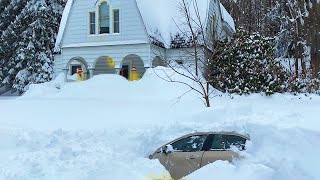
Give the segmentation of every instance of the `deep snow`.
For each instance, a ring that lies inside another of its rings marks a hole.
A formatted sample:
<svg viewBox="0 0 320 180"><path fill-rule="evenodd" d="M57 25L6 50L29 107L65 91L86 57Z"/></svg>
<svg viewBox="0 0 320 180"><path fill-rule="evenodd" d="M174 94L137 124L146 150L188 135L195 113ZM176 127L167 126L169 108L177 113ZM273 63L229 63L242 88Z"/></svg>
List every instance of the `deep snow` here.
<svg viewBox="0 0 320 180"><path fill-rule="evenodd" d="M116 75L101 75L85 82L63 83L63 76L58 77L55 81L41 85L33 85L23 97L15 99L0 99L0 179L73 179L77 180L86 179L111 179L115 180L134 179L154 179L168 174L157 160L152 161L146 158L148 154L163 144L184 134L199 131L234 131L250 135L251 140L247 145L247 149L243 154L246 158L233 164L220 161L214 163L190 175L186 179L208 180L219 179L281 180L285 179L302 180L313 180L320 179L320 174L318 166L320 159L319 153L320 141L320 96L306 95L295 96L278 94L270 97L266 97L258 94L244 97L223 95L216 93L212 100L213 108L205 108L198 95L193 92L187 94L180 99L176 98L188 90L184 85L168 83L158 78L153 69L149 69L142 80L135 82L129 82ZM166 69L158 68L155 72L160 72Z"/></svg>

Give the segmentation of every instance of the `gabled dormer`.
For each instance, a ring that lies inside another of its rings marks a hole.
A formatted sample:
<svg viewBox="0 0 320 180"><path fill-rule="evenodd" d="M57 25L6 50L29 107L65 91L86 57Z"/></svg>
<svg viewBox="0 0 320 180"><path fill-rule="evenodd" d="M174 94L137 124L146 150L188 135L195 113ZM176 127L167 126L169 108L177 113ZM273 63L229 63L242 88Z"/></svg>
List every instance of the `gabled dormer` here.
<svg viewBox="0 0 320 180"><path fill-rule="evenodd" d="M89 35L108 34L120 34L120 12L119 8L112 8L110 1L105 0L101 1L102 2L97 1L98 5L95 5L95 10L89 12Z"/></svg>
<svg viewBox="0 0 320 180"><path fill-rule="evenodd" d="M68 0L62 19L56 44L57 49L66 47L93 46L114 45L142 43L149 43L149 39L137 5L135 0Z"/></svg>

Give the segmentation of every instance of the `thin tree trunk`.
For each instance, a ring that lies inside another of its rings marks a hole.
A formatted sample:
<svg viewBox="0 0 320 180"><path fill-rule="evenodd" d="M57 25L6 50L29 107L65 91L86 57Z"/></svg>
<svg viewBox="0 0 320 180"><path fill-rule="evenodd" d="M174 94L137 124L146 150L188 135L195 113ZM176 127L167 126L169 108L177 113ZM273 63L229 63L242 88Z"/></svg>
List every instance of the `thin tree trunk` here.
<svg viewBox="0 0 320 180"><path fill-rule="evenodd" d="M298 39L297 41L298 37L296 35L295 41L294 45L295 43L295 50L294 48L295 54L295 77L298 78L299 76L299 59L298 55L299 57L298 46Z"/></svg>
<svg viewBox="0 0 320 180"><path fill-rule="evenodd" d="M302 78L306 78L306 65L304 55L304 48L302 44L300 42L299 47L299 54L301 65L302 70L301 74Z"/></svg>

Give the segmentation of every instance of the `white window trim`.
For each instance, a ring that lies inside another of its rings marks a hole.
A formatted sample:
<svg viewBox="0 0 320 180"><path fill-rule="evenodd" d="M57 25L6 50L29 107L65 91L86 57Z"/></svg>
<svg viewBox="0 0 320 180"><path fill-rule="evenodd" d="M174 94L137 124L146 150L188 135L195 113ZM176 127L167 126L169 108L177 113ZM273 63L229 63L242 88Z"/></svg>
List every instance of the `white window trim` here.
<svg viewBox="0 0 320 180"><path fill-rule="evenodd" d="M114 8L116 9L112 9L112 33L115 34L121 34L121 13L120 9ZM118 10L119 14L119 32L117 33L114 32L114 22L115 24L114 19L114 11L117 10Z"/></svg>
<svg viewBox="0 0 320 180"><path fill-rule="evenodd" d="M89 11L88 16L88 33L89 37L91 35L96 35L97 33L97 18L96 11ZM95 33L93 34L90 33L91 29L91 16L90 18L91 13L95 13Z"/></svg>
<svg viewBox="0 0 320 180"><path fill-rule="evenodd" d="M98 21L97 20L98 24L97 22L98 25L97 34L102 35L107 35L112 34L111 32L112 28L112 24L110 24L111 23L112 23L111 19L112 13L110 13L110 10L112 10L112 7L110 2L105 0L104 0L100 2L99 3L97 6L97 10L95 11L99 14L97 15ZM108 7L109 6L109 33L105 33L101 34L100 31L100 7L102 3L107 3Z"/></svg>
<svg viewBox="0 0 320 180"><path fill-rule="evenodd" d="M118 36L121 34L119 33L113 33L109 34L92 34L90 35L89 33L89 37L97 37L110 36Z"/></svg>
<svg viewBox="0 0 320 180"><path fill-rule="evenodd" d="M95 27L96 29L95 34L90 34L90 16L88 16L88 27L89 25L88 32L88 36L91 37L111 36L117 36L121 35L122 27L121 19L122 15L121 10L120 8L113 8L112 3L109 3L111 2L107 0L103 0L99 2L94 10L89 11L89 13L91 12L95 12L96 14L96 23ZM109 6L109 17L110 33L108 33L100 34L100 13L99 8L102 3L103 3L106 2ZM119 33L114 33L114 24L113 19L114 21L113 12L115 10L119 10Z"/></svg>

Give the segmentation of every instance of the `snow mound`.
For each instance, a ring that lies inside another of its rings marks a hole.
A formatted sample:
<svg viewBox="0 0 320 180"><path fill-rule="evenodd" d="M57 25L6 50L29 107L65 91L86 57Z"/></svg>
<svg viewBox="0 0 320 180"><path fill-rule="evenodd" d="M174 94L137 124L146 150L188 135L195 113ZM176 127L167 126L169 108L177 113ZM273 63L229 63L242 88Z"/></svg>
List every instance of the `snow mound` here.
<svg viewBox="0 0 320 180"><path fill-rule="evenodd" d="M120 76L114 75L100 75L83 82L64 83L63 74L51 82L34 86L21 98L0 100L0 179L42 179L46 180L57 179L80 180L92 179L135 180L150 180L169 175L157 160L150 161L146 156L164 144L187 133L213 131L231 131L250 136L246 151L240 153L246 158L239 160L234 160L233 164L221 161L213 163L184 178L194 180L211 180L215 179L230 180L236 179L243 180L281 180L286 179L301 180L315 180L320 179L320 173L318 169L320 158L318 150L320 146L319 96L295 96L279 94L267 97L258 94L249 96L235 96L231 98L227 95L215 96L212 101L213 108L204 108L198 94L190 92L180 99L181 93L188 91L187 87L181 84L169 83L161 79L169 77L189 83L193 83L165 68L148 69L145 75L140 81L130 82Z"/></svg>
<svg viewBox="0 0 320 180"><path fill-rule="evenodd" d="M97 97L105 99L115 100L119 98L119 96L130 95L126 98L135 100L140 99L144 99L155 96L173 100L177 98L188 91L188 90L184 84L165 82L170 79L186 83L196 88L200 88L192 81L184 77L182 77L169 68L161 67L148 69L141 80L132 82L130 82L121 76L114 74L98 75L86 81L80 81L68 83L64 83L64 76L62 72L54 81L38 85L31 85L30 89L24 94L22 98L50 98L48 97L57 98L97 98ZM194 96L199 97L195 92L190 92L185 96Z"/></svg>
<svg viewBox="0 0 320 180"><path fill-rule="evenodd" d="M54 80L46 83L38 84L32 84L28 87L28 91L27 91L19 98L26 98L43 97L47 97L53 94L54 94L58 93L61 88L65 85L65 78L64 73L60 73Z"/></svg>

